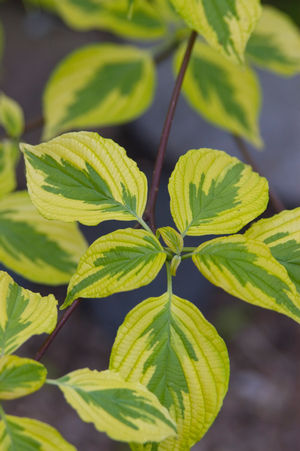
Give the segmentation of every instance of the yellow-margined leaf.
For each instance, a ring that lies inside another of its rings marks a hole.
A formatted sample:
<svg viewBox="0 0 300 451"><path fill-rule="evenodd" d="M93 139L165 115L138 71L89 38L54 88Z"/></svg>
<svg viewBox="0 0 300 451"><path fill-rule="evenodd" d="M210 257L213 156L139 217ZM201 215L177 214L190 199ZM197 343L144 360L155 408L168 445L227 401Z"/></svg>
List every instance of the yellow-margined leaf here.
<svg viewBox="0 0 300 451"><path fill-rule="evenodd" d="M34 204L47 219L57 219L68 222L77 221L87 225L96 225L102 221L111 219L129 221L141 219L144 211L147 198L147 180L134 161L128 158L124 149L111 140L102 138L98 134L90 132L79 132L65 134L50 141L36 146L22 144L20 148L24 151L27 173L27 180L29 193Z"/></svg>
<svg viewBox="0 0 300 451"><path fill-rule="evenodd" d="M17 138L23 133L24 127L24 119L23 112L21 108L17 102L4 94L5 93L0 93L0 124L5 130L7 134L13 138Z"/></svg>
<svg viewBox="0 0 300 451"><path fill-rule="evenodd" d="M244 53L246 45L251 34L254 29L261 14L260 0L171 0L171 2L190 27L202 35L206 39L208 43L229 58L236 62L242 62L244 59Z"/></svg>
<svg viewBox="0 0 300 451"><path fill-rule="evenodd" d="M139 443L144 443L150 440L159 442L167 437L176 435L176 427L167 410L161 405L156 397L141 384L126 382L116 373L112 371L99 372L95 370L81 369L68 374L60 379L47 381L58 386L62 391L68 403L75 409L82 420L89 423L93 423L97 430L107 433L111 438L121 441L133 441Z"/></svg>
<svg viewBox="0 0 300 451"><path fill-rule="evenodd" d="M0 143L0 198L4 195L13 191L16 187L16 180L15 167L17 159L17 154L18 150L15 142L9 140L5 140Z"/></svg>
<svg viewBox="0 0 300 451"><path fill-rule="evenodd" d="M46 87L43 100L45 119L44 139L48 139L61 132L73 129L93 128L129 122L142 114L150 106L153 96L155 81L155 69L150 55L147 51L131 46L112 44L94 44L77 50L65 58L54 71Z"/></svg>
<svg viewBox="0 0 300 451"><path fill-rule="evenodd" d="M229 364L226 346L213 327L203 316L193 304L170 293L166 293L158 298L150 298L140 304L129 313L118 331L111 355L110 368L118 372L127 380L131 382L140 382L156 395L160 401L169 411L172 417L176 421L178 433L177 437L166 440L156 446L149 444L144 447L132 446L134 450L178 451L187 450L202 438L214 420L220 409L227 390L229 375Z"/></svg>
<svg viewBox="0 0 300 451"><path fill-rule="evenodd" d="M207 120L224 129L242 136L258 147L262 146L258 123L261 103L260 87L255 74L250 68L238 66L219 55L216 51L205 44L198 41L195 45L189 66L183 84L183 92L189 104L194 109ZM184 49L183 45L176 53L174 62L176 72L178 71L182 60Z"/></svg>
<svg viewBox="0 0 300 451"><path fill-rule="evenodd" d="M199 246L195 252L193 258L194 263L203 275L214 284L222 288L229 293L249 303L285 314L300 323L300 298L293 283L290 280L287 271L281 264L276 261L267 245L259 241L248 239L241 235L214 239Z"/></svg>
<svg viewBox="0 0 300 451"><path fill-rule="evenodd" d="M75 447L63 439L63 438L58 431L49 425L39 421L27 418L6 415L0 422L0 437L1 451L50 451L76 451Z"/></svg>
<svg viewBox="0 0 300 451"><path fill-rule="evenodd" d="M300 294L300 208L288 211L284 211L270 218L261 220L252 225L246 232L245 235L248 238L262 241L269 247L274 258L286 268L290 278L295 285Z"/></svg>
<svg viewBox="0 0 300 451"><path fill-rule="evenodd" d="M262 16L255 31L251 37L248 43L246 55L256 64L262 67L278 73L282 75L290 76L300 72L300 33L298 28L289 16L270 6L264 6Z"/></svg>
<svg viewBox="0 0 300 451"><path fill-rule="evenodd" d="M180 254L183 248L183 239L181 235L174 229L172 227L166 226L168 227L163 227L158 229L157 232L158 237L161 236L166 245L176 254Z"/></svg>
<svg viewBox="0 0 300 451"><path fill-rule="evenodd" d="M183 235L193 235L224 234L235 233L265 210L268 202L268 184L266 179L255 173L249 165L245 165L236 158L230 156L222 151L207 149L191 150L179 159L171 176L169 184L169 190L171 201L171 212L176 225Z"/></svg>
<svg viewBox="0 0 300 451"><path fill-rule="evenodd" d="M162 37L166 32L166 27L160 16L153 6L147 1L141 1L135 2L133 12L129 16L129 0L55 0L56 8L57 11L68 25L78 30L101 29L107 30L124 37L136 39L156 39Z"/></svg>
<svg viewBox="0 0 300 451"><path fill-rule="evenodd" d="M30 359L17 357L18 356L4 356L0 358L0 400L10 400L25 396L38 390L43 386L46 380L47 372L46 368L42 364Z"/></svg>
<svg viewBox="0 0 300 451"><path fill-rule="evenodd" d="M80 260L77 270L69 284L67 297L63 307L68 306L75 299L79 297L96 298L106 297L114 293L132 290L148 284L156 277L166 259L166 254L159 242L152 233L143 230L127 229L121 229L101 237L94 242Z"/></svg>
<svg viewBox="0 0 300 451"><path fill-rule="evenodd" d="M43 297L38 293L34 293L17 285L7 273L0 271L0 355L11 354L33 335L44 333L51 333L55 326L57 321L57 302L54 296L50 295Z"/></svg>
<svg viewBox="0 0 300 451"><path fill-rule="evenodd" d="M80 258L87 249L87 244L76 224L57 221L49 221L40 215L32 203L26 191L12 193L0 200L0 261L14 271L35 282L51 285L67 284L74 273Z"/></svg>

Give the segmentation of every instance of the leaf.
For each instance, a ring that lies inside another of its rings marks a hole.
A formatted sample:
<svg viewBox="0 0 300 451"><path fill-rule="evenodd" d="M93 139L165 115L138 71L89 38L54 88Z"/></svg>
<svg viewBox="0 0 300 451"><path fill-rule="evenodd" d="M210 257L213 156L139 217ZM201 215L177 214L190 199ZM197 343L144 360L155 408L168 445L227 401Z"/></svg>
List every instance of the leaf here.
<svg viewBox="0 0 300 451"><path fill-rule="evenodd" d="M32 336L43 333L51 333L55 327L57 320L57 302L54 296L50 295L43 297L38 293L34 293L17 285L7 273L0 271L0 355L10 354L20 347L26 341Z"/></svg>
<svg viewBox="0 0 300 451"><path fill-rule="evenodd" d="M269 6L264 6L262 16L255 31L249 40L246 53L250 60L261 67L275 72L281 75L290 76L300 72L300 33L297 27L289 16L274 8Z"/></svg>
<svg viewBox="0 0 300 451"><path fill-rule="evenodd" d="M164 263L166 258L166 254L158 241L152 233L143 230L127 229L120 229L97 239L89 248L80 261L76 272L69 283L67 299L61 308L64 308L71 304L77 297L98 298L106 297L114 293L132 290L148 284L156 277Z"/></svg>
<svg viewBox="0 0 300 451"><path fill-rule="evenodd" d="M148 2L144 1L135 2L134 8L132 16L128 16L128 0L55 0L57 10L66 23L73 28L80 30L101 29L110 31L118 35L132 39L148 39L146 40L161 38L166 32L166 27L160 16Z"/></svg>
<svg viewBox="0 0 300 451"><path fill-rule="evenodd" d="M128 158L124 149L111 140L103 138L93 132L78 132L65 134L46 143L35 146L22 143L21 148L24 153L27 172L27 180L29 193L34 204L47 219L57 219L68 222L77 221L87 225L95 225L105 220L122 220L126 221L141 220L144 211L147 198L147 180L134 161Z"/></svg>
<svg viewBox="0 0 300 451"><path fill-rule="evenodd" d="M0 198L15 189L17 184L16 180L15 167L16 164L18 151L16 143L10 140L5 140L0 143Z"/></svg>
<svg viewBox="0 0 300 451"><path fill-rule="evenodd" d="M133 383L140 382L156 395L162 404L166 407L177 424L178 434L176 438L171 438L161 443L156 447L149 444L144 447L132 446L132 448L140 450L173 451L187 450L201 439L213 422L220 409L227 390L229 375L229 364L226 346L213 327L203 316L193 304L170 293L166 293L157 298L150 298L141 303L130 312L119 329L112 351L110 361L110 369L117 371L127 380Z"/></svg>
<svg viewBox="0 0 300 451"><path fill-rule="evenodd" d="M5 130L8 135L13 138L17 138L23 133L24 127L24 119L23 112L21 108L17 102L4 94L5 93L0 93L0 124Z"/></svg>
<svg viewBox="0 0 300 451"><path fill-rule="evenodd" d="M164 227L157 229L157 237L161 236L165 243L174 253L179 254L180 254L183 248L183 239L181 235L174 229L173 228L168 226L169 227Z"/></svg>
<svg viewBox="0 0 300 451"><path fill-rule="evenodd" d="M193 260L198 269L209 281L233 295L249 303L285 314L300 323L300 298L284 267L273 258L270 249L263 243L255 240L249 239L241 235L218 238L205 243L198 247L193 256Z"/></svg>
<svg viewBox="0 0 300 451"><path fill-rule="evenodd" d="M260 0L170 0L177 11L191 28L195 30L203 36L210 45L235 62L243 62L244 58L244 53L247 42L259 19L261 14Z"/></svg>
<svg viewBox="0 0 300 451"><path fill-rule="evenodd" d="M183 85L183 93L190 106L206 119L221 128L244 137L257 147L262 146L258 122L261 104L261 97L259 84L255 74L250 68L236 65L224 58L211 48L203 43L197 41L195 45L189 66L186 73ZM175 55L174 65L176 73L178 72L183 56L184 47L182 45Z"/></svg>
<svg viewBox="0 0 300 451"><path fill-rule="evenodd" d="M16 356L4 356L0 358L0 400L9 400L18 398L25 396L38 390L43 386L46 380L47 372L46 368L41 364L33 360L25 358L21 358Z"/></svg>
<svg viewBox="0 0 300 451"><path fill-rule="evenodd" d="M69 224L58 221L48 221L40 215L32 203L26 191L12 193L0 201L0 261L14 271L35 282L50 285L67 284L74 273L80 258L87 249L87 243L75 223Z"/></svg>
<svg viewBox="0 0 300 451"><path fill-rule="evenodd" d="M221 151L209 149L189 150L179 159L169 181L169 190L171 201L171 212L176 225L183 235L193 235L224 234L235 233L265 210L268 202L268 182L253 171L251 167L242 163L237 159Z"/></svg>
<svg viewBox="0 0 300 451"><path fill-rule="evenodd" d="M36 420L7 415L0 423L0 435L1 451L38 451L56 451L60 450L67 451L76 451L76 448L72 445L65 441L58 431L49 425Z"/></svg>
<svg viewBox="0 0 300 451"><path fill-rule="evenodd" d="M300 208L288 211L284 211L270 218L261 220L252 225L245 233L246 238L258 240L263 242L269 247L274 258L285 267L291 280L296 286L298 293L300 293Z"/></svg>
<svg viewBox="0 0 300 451"><path fill-rule="evenodd" d="M57 380L47 381L58 386L64 394L66 401L75 409L82 420L93 424L98 431L107 433L111 438L121 441L131 441L142 443L151 440L159 441L176 434L176 427L167 410L159 402L156 397L140 384L127 382L122 379L118 374L112 371L94 371L87 369L76 370Z"/></svg>
<svg viewBox="0 0 300 451"><path fill-rule="evenodd" d="M43 104L45 119L44 139L46 140L61 132L73 129L92 128L125 123L139 117L149 106L153 97L155 81L155 71L152 59L147 51L130 46L111 44L96 44L86 46L67 56L55 69L48 82L44 93Z"/></svg>

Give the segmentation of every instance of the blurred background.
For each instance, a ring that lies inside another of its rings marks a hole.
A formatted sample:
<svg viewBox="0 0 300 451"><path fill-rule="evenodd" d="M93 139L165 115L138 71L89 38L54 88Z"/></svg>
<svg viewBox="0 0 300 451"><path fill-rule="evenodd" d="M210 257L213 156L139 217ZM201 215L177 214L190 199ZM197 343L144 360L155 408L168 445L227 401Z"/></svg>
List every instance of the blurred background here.
<svg viewBox="0 0 300 451"><path fill-rule="evenodd" d="M238 301L208 283L189 261L179 268L175 283L175 293L195 303L215 326L228 345L231 362L231 380L228 393L219 417L202 441L192 449L202 451L295 451L300 450L300 327L288 318ZM5 44L1 77L1 90L19 102L24 109L27 123L34 123L41 115L41 102L43 90L53 68L71 51L91 42L116 41L117 37L100 31L84 32L72 31L54 14L19 0L0 1L0 17L5 33ZM263 91L263 105L260 124L265 147L262 153L249 146L251 155L287 208L300 206L300 77L282 78L268 72L258 71ZM99 370L107 368L110 351L117 329L130 309L147 297L160 295L166 289L165 274L148 287L112 296L108 299L84 302L79 307L47 353L43 361L49 370L50 377L57 377L76 369L86 367ZM128 449L127 445L115 443L89 425L80 421L74 411L65 403L61 394L52 387L46 386L39 392L14 402L7 403L7 410L13 414L32 417L50 423L81 451L108 450L114 451ZM173 85L172 60L167 60L158 66L158 87L152 107L139 119L126 125L98 130L100 134L113 139L124 147L150 179L162 127ZM191 148L209 147L223 150L242 159L231 136L211 125L190 109L182 97L178 107L170 140L157 209L158 226L171 224L168 205L167 180L178 157ZM297 0L267 1L287 12L300 27L300 4ZM89 242L117 227L129 226L109 222L96 227L81 227ZM20 355L33 357L44 337L36 337L21 348ZM12 274L22 286L46 294L53 292L52 288L34 285ZM35 127L22 138L33 145L40 142L40 129ZM18 187L23 190L26 186L22 160L18 167ZM58 299L62 301L67 287L60 287L54 290Z"/></svg>

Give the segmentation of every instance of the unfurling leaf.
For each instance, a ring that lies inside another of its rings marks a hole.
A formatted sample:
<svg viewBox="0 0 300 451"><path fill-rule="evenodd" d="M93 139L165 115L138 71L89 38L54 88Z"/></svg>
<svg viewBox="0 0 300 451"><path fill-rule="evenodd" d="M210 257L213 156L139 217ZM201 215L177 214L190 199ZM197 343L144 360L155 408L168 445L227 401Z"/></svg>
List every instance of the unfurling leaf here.
<svg viewBox="0 0 300 451"><path fill-rule="evenodd" d="M0 124L5 130L8 136L13 138L17 138L23 133L24 127L24 119L23 112L21 108L17 102L4 94L5 93L0 93Z"/></svg>
<svg viewBox="0 0 300 451"><path fill-rule="evenodd" d="M183 248L183 239L181 235L174 229L172 227L166 226L168 227L163 227L158 229L157 232L158 237L161 236L166 245L176 254L180 254Z"/></svg>

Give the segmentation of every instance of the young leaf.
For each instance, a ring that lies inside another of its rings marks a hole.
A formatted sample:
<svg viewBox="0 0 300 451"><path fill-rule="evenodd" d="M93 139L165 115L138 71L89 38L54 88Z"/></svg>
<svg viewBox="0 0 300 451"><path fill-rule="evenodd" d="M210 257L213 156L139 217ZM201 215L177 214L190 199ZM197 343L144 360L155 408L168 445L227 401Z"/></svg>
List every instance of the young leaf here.
<svg viewBox="0 0 300 451"><path fill-rule="evenodd" d="M169 190L171 201L171 212L176 225L183 235L229 234L237 232L245 225L263 212L268 204L268 182L253 171L251 167L242 163L237 159L221 151L209 149L200 149L198 150L191 150L179 159L171 176L169 184Z"/></svg>
<svg viewBox="0 0 300 451"><path fill-rule="evenodd" d="M205 243L198 247L193 257L193 261L201 273L214 284L222 288L229 293L249 303L285 314L300 323L300 297L297 293L294 284L290 281L286 269L276 261L267 245L261 242L247 238L241 235L218 238Z"/></svg>
<svg viewBox="0 0 300 451"><path fill-rule="evenodd" d="M64 308L71 304L73 300L79 297L91 298L100 297L106 297L114 293L132 290L148 284L156 277L166 259L166 254L159 242L152 233L143 230L127 229L121 229L101 237L94 242L83 256L80 261L76 272L69 283L68 294L65 302L62 307Z"/></svg>
<svg viewBox="0 0 300 451"><path fill-rule="evenodd" d="M65 58L54 71L46 87L43 100L46 125L43 138L48 139L61 132L76 129L100 127L128 122L140 116L149 106L153 97L155 81L155 70L150 54L146 51L136 47L113 44L97 44L85 46Z"/></svg>
<svg viewBox="0 0 300 451"><path fill-rule="evenodd" d="M16 181L15 166L17 158L17 154L18 150L15 142L10 140L5 140L0 143L0 198L6 194L14 190L16 186Z"/></svg>
<svg viewBox="0 0 300 451"><path fill-rule="evenodd" d="M33 360L25 358L21 358L16 356L4 356L0 358L0 400L10 400L25 396L38 390L43 386L46 380L47 372L46 368L41 364Z"/></svg>
<svg viewBox="0 0 300 451"><path fill-rule="evenodd" d="M260 0L219 0L215 1L209 0L171 0L171 2L179 13L190 27L202 35L208 43L224 55L235 62L242 62L244 59L244 53L247 42L251 34L254 29L261 14Z"/></svg>
<svg viewBox="0 0 300 451"><path fill-rule="evenodd" d="M134 9L132 15L128 16L129 6L128 0L55 0L57 11L66 23L70 26L78 30L101 29L110 31L118 35L132 39L156 39L162 37L166 32L166 27L160 16L151 5L150 2L142 1L135 2Z"/></svg>
<svg viewBox="0 0 300 451"><path fill-rule="evenodd" d="M300 33L297 27L291 19L285 14L273 7L269 6L264 6L262 16L255 31L251 37L248 43L246 54L254 63L261 67L278 73L282 75L290 76L300 72Z"/></svg>
<svg viewBox="0 0 300 451"><path fill-rule="evenodd" d="M102 138L98 134L90 132L78 132L65 134L48 142L35 146L22 144L21 148L25 156L28 188L32 201L42 214L49 219L57 219L68 222L77 221L87 225L96 225L102 221L111 219L128 221L141 220L144 211L147 198L147 180L134 161L128 158L124 149L111 140Z"/></svg>
<svg viewBox="0 0 300 451"><path fill-rule="evenodd" d="M176 427L167 410L162 406L154 395L141 385L124 381L117 373L110 371L99 372L95 370L82 369L73 372L57 380L49 382L58 386L64 394L67 402L75 409L82 420L89 423L93 423L97 430L107 433L111 438L121 441L133 441L139 443L144 443L150 440L161 441L167 437L176 435Z"/></svg>
<svg viewBox="0 0 300 451"><path fill-rule="evenodd" d="M53 295L43 297L38 293L34 293L17 285L7 273L0 271L0 356L12 353L33 335L44 333L51 333L55 326L57 321L57 302Z"/></svg>
<svg viewBox="0 0 300 451"><path fill-rule="evenodd" d="M140 304L129 313L119 329L110 358L110 369L117 371L127 380L133 383L139 381L158 397L160 401L169 411L172 417L176 421L178 433L177 437L171 438L155 446L149 444L144 447L132 446L134 450L178 451L187 450L201 439L213 422L220 409L227 390L229 375L229 364L226 346L213 327L203 316L193 304L170 293L166 293L158 298L150 298Z"/></svg>
<svg viewBox="0 0 300 451"><path fill-rule="evenodd" d="M216 125L224 129L242 136L258 147L262 146L258 123L261 101L260 87L258 81L254 72L249 68L236 65L221 56L213 49L203 43L198 41L195 45L189 66L183 84L183 92L190 106L206 119ZM176 73L178 71L183 57L184 47L182 46L177 52L175 56L174 64Z"/></svg>
<svg viewBox="0 0 300 451"><path fill-rule="evenodd" d="M269 247L274 258L286 268L290 278L295 285L299 294L300 294L300 208L289 211L284 211L270 218L261 220L252 225L246 232L245 235L248 238L262 241Z"/></svg>
<svg viewBox="0 0 300 451"><path fill-rule="evenodd" d="M157 234L159 238L160 234L162 238L165 243L174 253L179 254L180 254L183 248L183 239L181 235L174 229L171 227L162 227L157 230Z"/></svg>
<svg viewBox="0 0 300 451"><path fill-rule="evenodd" d="M56 285L68 283L75 271L79 260L87 248L87 243L75 223L68 224L58 221L48 221L40 215L32 203L26 191L12 193L0 200L0 261L14 271L35 282L50 285Z"/></svg>
<svg viewBox="0 0 300 451"><path fill-rule="evenodd" d="M8 135L13 138L17 138L23 133L24 127L24 119L23 112L21 108L18 103L3 93L0 93L0 124L5 130Z"/></svg>
<svg viewBox="0 0 300 451"><path fill-rule="evenodd" d="M59 451L76 451L76 448L72 445L65 441L58 431L49 425L39 421L27 418L6 415L0 422L0 435L1 451Z"/></svg>

